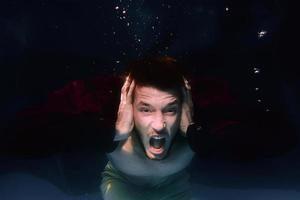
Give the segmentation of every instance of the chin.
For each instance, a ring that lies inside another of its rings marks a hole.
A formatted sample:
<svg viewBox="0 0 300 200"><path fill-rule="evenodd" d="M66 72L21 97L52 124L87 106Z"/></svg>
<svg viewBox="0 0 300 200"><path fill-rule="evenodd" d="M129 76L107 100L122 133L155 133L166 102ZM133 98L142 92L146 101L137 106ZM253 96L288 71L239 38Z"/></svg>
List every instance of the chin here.
<svg viewBox="0 0 300 200"><path fill-rule="evenodd" d="M149 159L154 160L161 160L165 158L167 154L167 150L162 149L158 150L152 149L152 150L151 152L151 147L147 149L146 154Z"/></svg>
<svg viewBox="0 0 300 200"><path fill-rule="evenodd" d="M151 154L147 154L148 159L155 160L160 161L158 160L162 160L166 157L164 156L159 156Z"/></svg>

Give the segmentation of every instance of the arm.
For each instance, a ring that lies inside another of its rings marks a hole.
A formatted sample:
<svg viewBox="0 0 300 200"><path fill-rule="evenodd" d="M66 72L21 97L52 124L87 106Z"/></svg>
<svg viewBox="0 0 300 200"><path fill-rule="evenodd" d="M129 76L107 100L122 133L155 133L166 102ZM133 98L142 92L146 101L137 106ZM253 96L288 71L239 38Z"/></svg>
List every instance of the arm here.
<svg viewBox="0 0 300 200"><path fill-rule="evenodd" d="M124 140L128 138L132 131L134 126L133 115L133 108L132 104L133 100L133 93L135 86L135 81L133 81L129 74L126 78L125 82L122 87L121 92L120 104L119 105L118 114L115 126L115 134L114 141L119 141Z"/></svg>

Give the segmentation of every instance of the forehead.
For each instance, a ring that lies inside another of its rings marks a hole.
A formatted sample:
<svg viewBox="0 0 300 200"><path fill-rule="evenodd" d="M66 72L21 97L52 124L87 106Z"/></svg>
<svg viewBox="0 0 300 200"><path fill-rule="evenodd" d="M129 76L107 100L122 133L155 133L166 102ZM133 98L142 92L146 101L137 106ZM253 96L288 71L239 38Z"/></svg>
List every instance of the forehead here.
<svg viewBox="0 0 300 200"><path fill-rule="evenodd" d="M154 104L158 103L163 104L167 104L176 101L176 99L178 103L178 94L177 96L175 90L170 90L166 91L162 90L149 86L138 86L138 84L135 88L134 93L134 102L137 103L143 102L145 103Z"/></svg>

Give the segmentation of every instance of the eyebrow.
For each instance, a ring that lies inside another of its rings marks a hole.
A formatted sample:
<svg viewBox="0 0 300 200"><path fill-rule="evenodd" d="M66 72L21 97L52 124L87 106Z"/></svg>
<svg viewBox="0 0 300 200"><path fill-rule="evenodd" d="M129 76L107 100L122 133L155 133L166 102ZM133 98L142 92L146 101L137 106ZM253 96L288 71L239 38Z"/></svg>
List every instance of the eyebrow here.
<svg viewBox="0 0 300 200"><path fill-rule="evenodd" d="M169 106L178 105L179 104L178 100L174 100L174 101L167 104L166 107Z"/></svg>
<svg viewBox="0 0 300 200"><path fill-rule="evenodd" d="M177 105L179 104L178 101L179 100L175 100L172 102L168 103L165 107ZM138 103L138 106L151 106L151 105L145 102L142 101Z"/></svg>
<svg viewBox="0 0 300 200"><path fill-rule="evenodd" d="M137 104L140 106L151 106L151 105L142 101Z"/></svg>

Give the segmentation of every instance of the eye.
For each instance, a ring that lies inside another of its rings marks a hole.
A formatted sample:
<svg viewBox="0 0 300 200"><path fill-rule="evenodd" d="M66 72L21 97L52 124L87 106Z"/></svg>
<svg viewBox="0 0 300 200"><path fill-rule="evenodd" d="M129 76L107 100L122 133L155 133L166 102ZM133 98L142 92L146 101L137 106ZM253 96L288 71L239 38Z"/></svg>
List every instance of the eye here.
<svg viewBox="0 0 300 200"><path fill-rule="evenodd" d="M139 110L140 112L149 113L151 112L150 108L145 107L141 107Z"/></svg>
<svg viewBox="0 0 300 200"><path fill-rule="evenodd" d="M165 113L170 114L176 114L177 112L177 108L167 108L165 111Z"/></svg>

